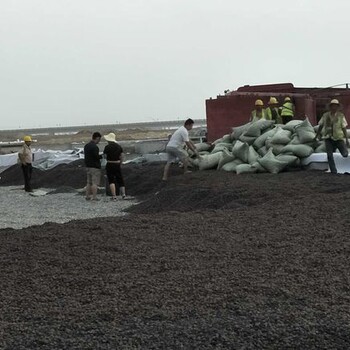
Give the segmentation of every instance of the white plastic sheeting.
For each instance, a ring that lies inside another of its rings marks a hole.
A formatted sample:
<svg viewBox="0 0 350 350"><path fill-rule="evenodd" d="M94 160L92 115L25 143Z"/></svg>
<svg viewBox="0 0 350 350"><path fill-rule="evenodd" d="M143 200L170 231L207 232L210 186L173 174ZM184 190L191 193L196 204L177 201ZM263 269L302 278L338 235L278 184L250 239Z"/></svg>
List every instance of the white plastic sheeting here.
<svg viewBox="0 0 350 350"><path fill-rule="evenodd" d="M302 165L309 169L324 170L328 170L329 172L329 168L327 158L327 154L325 153L313 153L313 154L306 158L302 159ZM337 170L338 173L342 174L346 173L350 173L350 157L344 158L339 152L333 154L335 163Z"/></svg>
<svg viewBox="0 0 350 350"><path fill-rule="evenodd" d="M43 170L51 169L55 167L60 164L67 164L77 160L83 158L83 149L62 151L52 150L43 150L39 149L37 150L33 149L34 158L33 167ZM16 153L12 153L5 155L0 155L0 173L13 165L17 164L18 154Z"/></svg>

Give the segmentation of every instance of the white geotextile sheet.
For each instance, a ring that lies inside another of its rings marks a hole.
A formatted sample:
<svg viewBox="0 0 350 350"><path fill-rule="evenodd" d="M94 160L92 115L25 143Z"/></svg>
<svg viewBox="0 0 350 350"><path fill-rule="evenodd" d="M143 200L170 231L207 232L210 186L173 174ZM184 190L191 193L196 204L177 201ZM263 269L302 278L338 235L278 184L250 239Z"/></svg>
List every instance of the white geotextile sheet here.
<svg viewBox="0 0 350 350"><path fill-rule="evenodd" d="M324 168L329 170L327 158L327 154L325 153L314 153L308 157L303 159L301 164L309 168L320 169L320 166ZM350 173L350 157L345 158L339 153L334 153L334 159L337 170L337 172L342 174L345 173Z"/></svg>
<svg viewBox="0 0 350 350"><path fill-rule="evenodd" d="M83 158L83 154L81 150L68 150L66 151L48 150L45 151L40 149L37 150L33 149L34 158L33 167L43 170L51 169L60 164L67 164L76 160ZM17 164L18 154L17 152L5 155L0 155L0 173L13 165Z"/></svg>

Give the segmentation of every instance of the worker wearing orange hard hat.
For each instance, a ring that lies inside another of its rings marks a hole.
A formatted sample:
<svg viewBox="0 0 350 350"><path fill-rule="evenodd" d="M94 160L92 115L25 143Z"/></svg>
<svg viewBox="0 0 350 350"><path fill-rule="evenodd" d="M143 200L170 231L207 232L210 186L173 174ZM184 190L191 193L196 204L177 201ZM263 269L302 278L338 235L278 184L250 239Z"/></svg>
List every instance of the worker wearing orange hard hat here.
<svg viewBox="0 0 350 350"><path fill-rule="evenodd" d="M337 173L337 171L334 160L333 153L338 149L343 157L348 157L349 140L348 139L346 126L348 125L344 114L340 110L340 102L336 99L332 99L329 105L329 111L323 114L319 122L319 127L316 135L316 139L322 136L325 142L328 162L331 173Z"/></svg>
<svg viewBox="0 0 350 350"><path fill-rule="evenodd" d="M18 161L21 166L24 178L25 187L24 188L26 192L33 192L31 185L32 170L32 166L33 156L31 146L32 140L31 136L25 136L23 140L25 142L24 143L21 149L18 153Z"/></svg>
<svg viewBox="0 0 350 350"><path fill-rule="evenodd" d="M266 112L266 119L269 120L274 120L277 124L281 124L282 122L282 120L280 116L279 109L278 110L279 103L276 97L270 97L268 104L268 107L265 112Z"/></svg>
<svg viewBox="0 0 350 350"><path fill-rule="evenodd" d="M261 99L257 99L255 102L255 109L251 112L250 121L254 121L252 122L262 119L266 119L266 115L263 102Z"/></svg>
<svg viewBox="0 0 350 350"><path fill-rule="evenodd" d="M281 116L283 124L285 124L292 120L293 120L294 116L295 110L294 104L292 102L290 97L288 95L286 98L285 96L284 102L281 108Z"/></svg>

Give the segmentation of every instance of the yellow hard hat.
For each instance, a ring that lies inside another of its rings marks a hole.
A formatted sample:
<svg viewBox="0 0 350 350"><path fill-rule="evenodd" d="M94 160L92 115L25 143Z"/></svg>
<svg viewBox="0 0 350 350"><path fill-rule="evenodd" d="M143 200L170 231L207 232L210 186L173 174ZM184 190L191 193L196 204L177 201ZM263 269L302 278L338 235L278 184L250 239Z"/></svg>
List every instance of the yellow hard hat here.
<svg viewBox="0 0 350 350"><path fill-rule="evenodd" d="M336 99L332 99L330 103L331 106L333 104L340 105L339 101Z"/></svg>
<svg viewBox="0 0 350 350"><path fill-rule="evenodd" d="M23 140L26 142L31 142L32 140L31 136L25 136Z"/></svg>
<svg viewBox="0 0 350 350"><path fill-rule="evenodd" d="M278 102L277 98L273 97L270 97L270 99L268 103L270 105L274 104L278 104Z"/></svg>
<svg viewBox="0 0 350 350"><path fill-rule="evenodd" d="M284 101L287 102L291 101L291 98L287 96L288 97L285 97Z"/></svg>
<svg viewBox="0 0 350 350"><path fill-rule="evenodd" d="M255 102L255 106L264 106L264 104L262 100L261 99L257 99Z"/></svg>

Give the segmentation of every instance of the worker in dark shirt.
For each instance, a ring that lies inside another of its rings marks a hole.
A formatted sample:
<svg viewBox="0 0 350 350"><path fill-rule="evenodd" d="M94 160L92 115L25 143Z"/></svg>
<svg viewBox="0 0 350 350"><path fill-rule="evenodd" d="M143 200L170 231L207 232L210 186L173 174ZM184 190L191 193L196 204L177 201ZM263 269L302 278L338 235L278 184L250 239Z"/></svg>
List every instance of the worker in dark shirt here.
<svg viewBox="0 0 350 350"><path fill-rule="evenodd" d="M84 150L84 157L87 175L86 196L86 200L92 200L96 201L98 200L97 196L97 192L101 177L101 164L100 159L103 157L99 155L99 149L97 145L101 139L101 135L98 131L92 134L92 140L87 144L85 145Z"/></svg>
<svg viewBox="0 0 350 350"><path fill-rule="evenodd" d="M120 195L122 199L126 199L125 187L124 180L121 171L121 165L123 161L123 150L121 146L116 142L116 135L113 133L109 133L108 135L104 135L104 139L108 142L103 152L105 156L107 161L106 168L106 173L110 188L112 196L112 200L117 200L116 191L116 186L118 186Z"/></svg>

